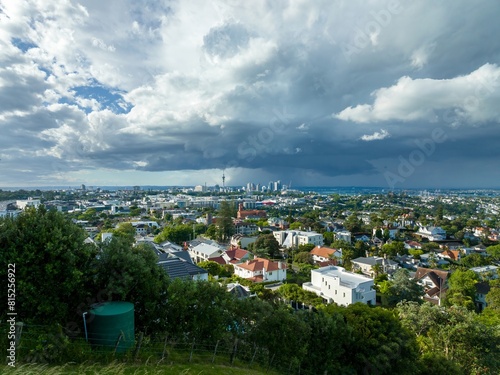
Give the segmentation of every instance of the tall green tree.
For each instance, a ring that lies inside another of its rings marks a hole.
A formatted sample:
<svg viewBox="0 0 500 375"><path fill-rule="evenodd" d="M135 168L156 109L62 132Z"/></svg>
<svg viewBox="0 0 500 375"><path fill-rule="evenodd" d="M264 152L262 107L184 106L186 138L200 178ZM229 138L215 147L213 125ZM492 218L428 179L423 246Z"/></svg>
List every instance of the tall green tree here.
<svg viewBox="0 0 500 375"><path fill-rule="evenodd" d="M479 279L476 273L470 270L464 271L457 269L450 276L448 280L448 289L446 295L445 304L448 306L461 306L466 308L469 310L474 310L474 303L476 292L476 288L475 286Z"/></svg>
<svg viewBox="0 0 500 375"><path fill-rule="evenodd" d="M420 304L413 302L405 302L399 304L397 308L398 315L402 325L408 330L414 334L424 356L431 355L436 355L457 364L467 374L497 374L500 370L500 359L497 354L500 348L500 337L495 327L489 327L478 321L476 314L463 307L455 306L451 308L446 308L428 303Z"/></svg>
<svg viewBox="0 0 500 375"><path fill-rule="evenodd" d="M389 305L394 306L398 303L402 301L414 301L419 303L422 301L421 299L424 294L423 287L416 282L412 277L411 279L409 272L405 269L401 268L396 271L393 278L387 291L387 301Z"/></svg>
<svg viewBox="0 0 500 375"><path fill-rule="evenodd" d="M356 303L345 308L329 305L324 309L328 313L341 313L351 331L352 339L345 345L345 352L349 354L342 361L357 374L414 374L418 371L416 363L418 356L416 339L405 329L401 325L399 321L391 311L378 307L370 307L361 303Z"/></svg>
<svg viewBox="0 0 500 375"><path fill-rule="evenodd" d="M236 211L233 203L229 203L228 201L222 201L219 208L217 221L218 233L218 239L222 241L229 241L231 237L235 232L235 228L234 226L233 219L236 215Z"/></svg>
<svg viewBox="0 0 500 375"><path fill-rule="evenodd" d="M272 258L276 258L279 254L279 244L272 233L259 236L255 242L251 244L251 251L256 255L260 257Z"/></svg>
<svg viewBox="0 0 500 375"><path fill-rule="evenodd" d="M85 244L86 234L80 227L74 224L61 213L41 206L37 209L29 208L15 218L0 218L0 257L3 270L7 270L8 263L15 265L16 283L15 287L17 320L27 323L46 325L58 323L64 326L70 322L81 321L78 306L86 301L89 296L86 286L89 282L92 268L91 263L97 251L94 245ZM7 272L2 270L0 278L3 286L0 293L3 301L7 301ZM5 321L7 309L1 309L1 319Z"/></svg>
<svg viewBox="0 0 500 375"><path fill-rule="evenodd" d="M96 302L107 301L126 301L134 303L136 326L138 330L147 333L161 328L157 319L166 303L166 293L168 285L168 277L164 270L157 264L158 258L150 244L145 244L134 246L125 238L114 237L110 241L103 243L98 257L94 260L93 271L93 281L92 285L93 295L97 298Z"/></svg>

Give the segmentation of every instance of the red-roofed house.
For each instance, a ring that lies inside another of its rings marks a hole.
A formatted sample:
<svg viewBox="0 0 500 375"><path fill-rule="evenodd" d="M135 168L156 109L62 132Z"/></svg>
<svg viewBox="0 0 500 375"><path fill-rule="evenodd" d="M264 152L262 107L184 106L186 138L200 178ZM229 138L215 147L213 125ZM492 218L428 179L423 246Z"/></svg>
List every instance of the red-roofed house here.
<svg viewBox="0 0 500 375"><path fill-rule="evenodd" d="M341 262L342 254L341 250L339 250L327 247L317 246L315 248L310 251L310 253L312 256L314 263L328 262L334 258L337 262Z"/></svg>
<svg viewBox="0 0 500 375"><path fill-rule="evenodd" d="M459 261L461 256L460 251L456 250L450 250L446 249L441 253L437 255L442 258L446 258L450 259L454 261Z"/></svg>
<svg viewBox="0 0 500 375"><path fill-rule="evenodd" d="M226 251L222 256L226 262L227 263L235 264L238 263L244 262L249 259L249 252L243 249L237 248L233 248L231 249Z"/></svg>
<svg viewBox="0 0 500 375"><path fill-rule="evenodd" d="M286 264L281 262L274 262L270 260L262 258L257 258L238 264L234 264L234 273L238 276L256 282L281 281L286 280Z"/></svg>

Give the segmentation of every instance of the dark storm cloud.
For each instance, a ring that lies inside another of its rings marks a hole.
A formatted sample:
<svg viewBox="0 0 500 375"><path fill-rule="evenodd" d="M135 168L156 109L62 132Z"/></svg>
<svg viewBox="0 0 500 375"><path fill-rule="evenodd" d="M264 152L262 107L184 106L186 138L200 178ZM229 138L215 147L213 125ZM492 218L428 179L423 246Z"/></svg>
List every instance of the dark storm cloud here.
<svg viewBox="0 0 500 375"><path fill-rule="evenodd" d="M24 169L30 182L43 175L63 180L65 175L84 170L193 171L242 168L239 178L291 175L296 184L330 183L367 180L366 184L387 185L386 171L396 171L402 159L407 160L432 136L434 129L441 129L446 139L435 143L433 149L398 186L434 184L444 169L451 169L454 161L463 165L462 173L475 174L474 184L487 185L495 182L490 171L497 165L500 82L500 26L495 17L500 11L499 3L407 1L278 3L265 1L235 4L179 2L165 7L117 5L112 13L107 5L91 1L83 7L75 1L52 8L5 6L4 14L9 15L2 40L11 40L15 36L39 48L24 51L4 41L0 61L6 62L0 70L0 144L1 172L14 182ZM124 112L105 110L121 104L110 96L101 104L89 81L110 92L121 92L128 106ZM25 25L19 20L30 19L36 12L38 22ZM469 182L455 177L452 183L465 185ZM58 103L67 96L75 105ZM78 17L64 17L75 10ZM485 168L474 168L475 162Z"/></svg>

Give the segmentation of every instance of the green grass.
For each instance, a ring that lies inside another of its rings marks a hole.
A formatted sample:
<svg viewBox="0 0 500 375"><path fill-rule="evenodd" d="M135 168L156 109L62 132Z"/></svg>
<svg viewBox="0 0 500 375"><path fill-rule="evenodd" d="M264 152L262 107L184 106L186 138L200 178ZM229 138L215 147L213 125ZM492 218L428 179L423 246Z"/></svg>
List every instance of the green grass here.
<svg viewBox="0 0 500 375"><path fill-rule="evenodd" d="M0 373L10 375L64 375L68 374L83 375L103 374L106 375L151 375L170 374L193 375L259 375L264 374L277 375L278 373L264 369L247 369L214 364L144 364L140 365L124 363L114 363L106 365L85 363L78 365L74 365L70 364L58 366L34 364L26 364L17 366L13 368L6 366L0 367Z"/></svg>

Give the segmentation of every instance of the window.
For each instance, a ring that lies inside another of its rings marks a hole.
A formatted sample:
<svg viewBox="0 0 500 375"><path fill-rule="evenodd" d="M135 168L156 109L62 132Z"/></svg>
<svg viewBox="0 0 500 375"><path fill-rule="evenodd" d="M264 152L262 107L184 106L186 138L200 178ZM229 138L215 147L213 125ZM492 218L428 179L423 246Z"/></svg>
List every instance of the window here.
<svg viewBox="0 0 500 375"><path fill-rule="evenodd" d="M345 291L343 294L343 297L345 297Z"/></svg>
<svg viewBox="0 0 500 375"><path fill-rule="evenodd" d="M337 290L335 290L335 295L337 295Z"/></svg>
<svg viewBox="0 0 500 375"><path fill-rule="evenodd" d="M328 285L328 289L330 290L330 285Z"/></svg>

